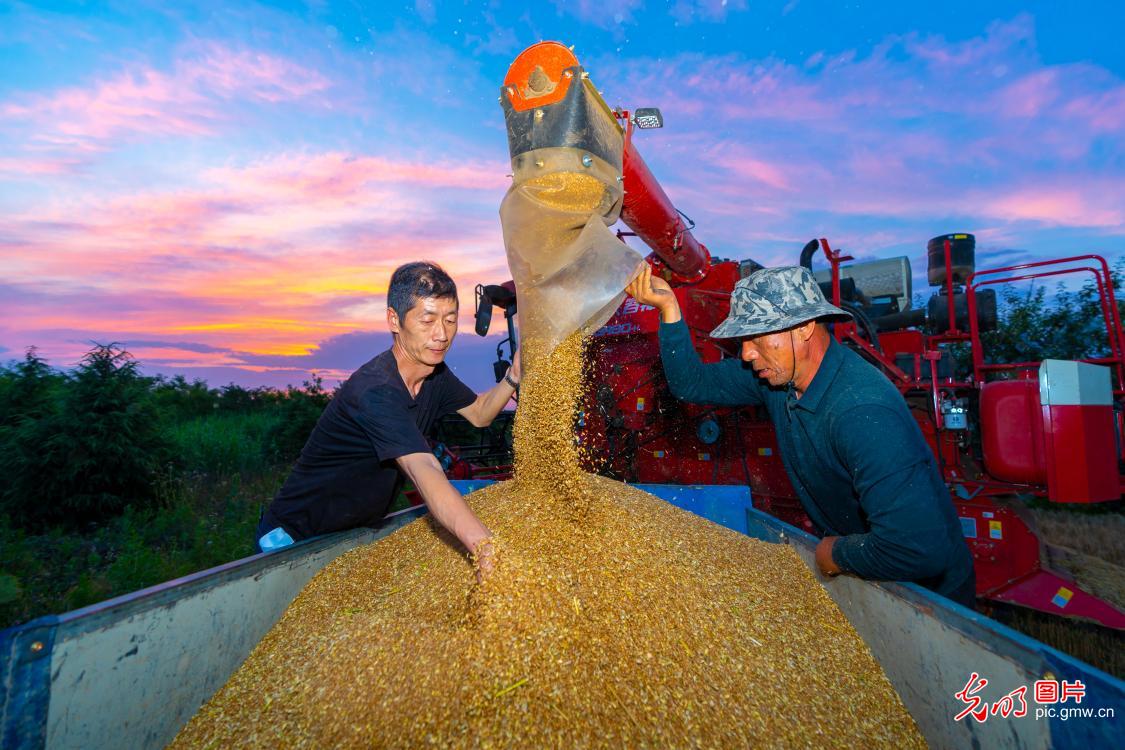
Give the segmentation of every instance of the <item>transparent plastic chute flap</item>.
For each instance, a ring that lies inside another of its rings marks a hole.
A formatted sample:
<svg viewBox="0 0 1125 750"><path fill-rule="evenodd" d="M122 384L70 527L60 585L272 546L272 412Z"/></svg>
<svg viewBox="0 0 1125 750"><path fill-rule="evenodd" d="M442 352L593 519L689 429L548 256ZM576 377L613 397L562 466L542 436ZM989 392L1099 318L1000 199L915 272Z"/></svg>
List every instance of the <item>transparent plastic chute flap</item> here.
<svg viewBox="0 0 1125 750"><path fill-rule="evenodd" d="M623 193L616 168L593 155L567 146L528 151L513 160L513 183L501 205L500 212L508 261L519 299L521 340L538 340L537 352L543 357L575 330L593 331L605 323L624 299L624 288L640 270L641 255L621 241L609 227L617 221ZM534 365L524 353L523 367L529 371Z"/></svg>

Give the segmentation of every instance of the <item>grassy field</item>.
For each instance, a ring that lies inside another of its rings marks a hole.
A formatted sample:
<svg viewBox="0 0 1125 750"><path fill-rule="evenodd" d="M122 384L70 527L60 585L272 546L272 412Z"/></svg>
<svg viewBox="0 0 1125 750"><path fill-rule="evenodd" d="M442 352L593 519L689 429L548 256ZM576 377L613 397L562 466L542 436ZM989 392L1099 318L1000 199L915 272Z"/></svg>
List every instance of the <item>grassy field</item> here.
<svg viewBox="0 0 1125 750"><path fill-rule="evenodd" d="M267 446L282 417L274 411L247 413L217 413L171 425L164 432L179 460L180 471L156 485L157 497L148 509L128 509L118 517L76 528L61 526L35 532L19 529L0 516L0 628L22 623L39 616L65 612L254 554L254 536L261 510L272 498L289 473L289 462L278 463ZM400 510L408 504L402 493L391 508Z"/></svg>

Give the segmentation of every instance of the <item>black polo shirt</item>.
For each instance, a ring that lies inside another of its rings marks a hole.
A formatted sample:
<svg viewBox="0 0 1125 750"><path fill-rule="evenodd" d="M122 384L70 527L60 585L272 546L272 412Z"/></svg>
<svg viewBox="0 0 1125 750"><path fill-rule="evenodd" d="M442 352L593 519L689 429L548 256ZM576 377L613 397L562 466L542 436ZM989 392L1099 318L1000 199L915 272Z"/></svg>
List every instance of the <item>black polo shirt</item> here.
<svg viewBox="0 0 1125 750"><path fill-rule="evenodd" d="M362 366L341 386L318 421L287 480L265 513L263 527L283 527L295 540L346 529L377 524L384 517L403 481L394 459L413 453L426 453L431 450L426 436L439 418L472 404L477 395L457 378L443 362L423 382L416 398L411 397L400 375L394 355L389 349Z"/></svg>

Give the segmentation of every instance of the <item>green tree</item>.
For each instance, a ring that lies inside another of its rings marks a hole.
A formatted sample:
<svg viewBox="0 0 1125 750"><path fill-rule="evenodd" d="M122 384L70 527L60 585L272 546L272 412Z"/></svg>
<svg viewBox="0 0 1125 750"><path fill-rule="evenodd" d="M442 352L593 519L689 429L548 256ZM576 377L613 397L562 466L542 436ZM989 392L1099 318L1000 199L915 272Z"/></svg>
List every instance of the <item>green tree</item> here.
<svg viewBox="0 0 1125 750"><path fill-rule="evenodd" d="M219 408L218 391L209 388L205 380L195 379L189 383L183 375L177 375L169 379L158 375L153 382L152 393L156 406L166 421L175 423L208 416Z"/></svg>
<svg viewBox="0 0 1125 750"><path fill-rule="evenodd" d="M277 407L281 417L267 437L267 450L272 460L284 463L293 463L299 456L301 450L333 395L323 387L323 379L317 374L313 372L311 380L304 381L302 388L287 387Z"/></svg>
<svg viewBox="0 0 1125 750"><path fill-rule="evenodd" d="M156 503L155 482L168 454L149 392L150 381L141 376L131 355L117 344L95 345L72 374L55 409L39 418L23 420L10 436L7 455L0 456L0 465L7 479L0 506L18 525L34 527L60 522L73 524L103 520L124 510L127 506L145 507Z"/></svg>
<svg viewBox="0 0 1125 750"><path fill-rule="evenodd" d="M54 391L65 378L53 371L38 353L36 347L28 347L24 359L0 370L0 429L16 427L23 420L40 418L50 410Z"/></svg>

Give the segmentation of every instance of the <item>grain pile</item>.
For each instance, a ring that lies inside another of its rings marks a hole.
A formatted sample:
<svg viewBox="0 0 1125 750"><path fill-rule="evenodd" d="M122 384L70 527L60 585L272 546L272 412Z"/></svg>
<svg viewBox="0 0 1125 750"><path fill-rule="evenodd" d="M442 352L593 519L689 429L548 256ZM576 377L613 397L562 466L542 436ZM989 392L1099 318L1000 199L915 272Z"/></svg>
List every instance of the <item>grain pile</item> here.
<svg viewBox="0 0 1125 750"><path fill-rule="evenodd" d="M613 202L614 196L599 179L592 175L567 171L556 171L528 180L526 184L528 189L543 206L579 213L586 216L595 211L603 214Z"/></svg>
<svg viewBox="0 0 1125 750"><path fill-rule="evenodd" d="M924 747L916 727L865 646L792 550L753 540L680 511L633 487L581 472L571 424L581 373L581 341L574 335L525 379L516 429L517 478L473 494L469 502L497 537L498 568L478 587L470 564L452 539L426 518L335 560L310 583L240 669L176 738L173 747L694 747L808 746Z"/></svg>

